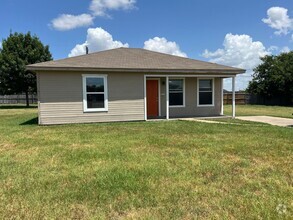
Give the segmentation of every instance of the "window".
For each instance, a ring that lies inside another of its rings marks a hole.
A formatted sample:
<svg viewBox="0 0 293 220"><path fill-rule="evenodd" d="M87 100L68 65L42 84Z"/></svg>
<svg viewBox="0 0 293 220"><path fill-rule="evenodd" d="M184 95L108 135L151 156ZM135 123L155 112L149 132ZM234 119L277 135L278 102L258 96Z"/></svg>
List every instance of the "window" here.
<svg viewBox="0 0 293 220"><path fill-rule="evenodd" d="M169 82L169 106L174 107L183 107L184 105L184 80L182 79L170 79Z"/></svg>
<svg viewBox="0 0 293 220"><path fill-rule="evenodd" d="M213 79L198 79L198 106L212 106L214 105L213 90Z"/></svg>
<svg viewBox="0 0 293 220"><path fill-rule="evenodd" d="M108 109L107 85L107 78L106 76L98 75L83 75L83 99L84 111L87 112L107 111Z"/></svg>

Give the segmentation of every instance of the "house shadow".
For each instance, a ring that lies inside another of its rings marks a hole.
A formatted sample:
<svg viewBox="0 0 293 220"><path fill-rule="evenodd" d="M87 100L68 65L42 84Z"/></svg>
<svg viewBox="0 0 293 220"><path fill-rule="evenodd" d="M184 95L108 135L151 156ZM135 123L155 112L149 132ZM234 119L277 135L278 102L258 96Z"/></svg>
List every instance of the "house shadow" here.
<svg viewBox="0 0 293 220"><path fill-rule="evenodd" d="M19 125L23 125L21 126L25 125L38 125L38 117L34 117L36 118L33 118L24 122Z"/></svg>

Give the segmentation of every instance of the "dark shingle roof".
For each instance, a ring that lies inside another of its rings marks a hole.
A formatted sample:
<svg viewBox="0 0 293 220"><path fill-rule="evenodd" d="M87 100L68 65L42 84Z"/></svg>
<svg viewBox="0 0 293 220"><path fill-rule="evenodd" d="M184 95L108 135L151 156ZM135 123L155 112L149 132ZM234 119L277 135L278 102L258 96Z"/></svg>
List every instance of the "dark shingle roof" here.
<svg viewBox="0 0 293 220"><path fill-rule="evenodd" d="M53 61L39 63L27 66L27 69L32 70L85 70L89 71L93 70L98 71L122 71L154 72L200 73L206 72L221 73L229 73L236 74L245 72L245 70L237 68L191 59L155 52L143 49L131 48L119 48L74 57Z"/></svg>

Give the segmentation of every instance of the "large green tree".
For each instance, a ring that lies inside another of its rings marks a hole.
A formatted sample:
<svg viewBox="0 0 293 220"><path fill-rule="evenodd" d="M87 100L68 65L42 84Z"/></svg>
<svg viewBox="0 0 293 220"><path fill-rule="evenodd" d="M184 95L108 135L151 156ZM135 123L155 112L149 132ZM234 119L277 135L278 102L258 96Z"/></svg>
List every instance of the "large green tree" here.
<svg viewBox="0 0 293 220"><path fill-rule="evenodd" d="M44 46L37 36L32 36L29 32L25 34L21 33L11 33L7 39L2 40L2 48L0 48L0 93L8 95L13 94L26 93L26 103L29 107L29 102L28 97L29 93L36 92L36 76L33 72L26 70L26 65L41 62L52 60L52 56L49 50L49 46Z"/></svg>
<svg viewBox="0 0 293 220"><path fill-rule="evenodd" d="M261 58L262 63L255 68L253 78L248 87L248 92L254 94L258 94L266 98L278 98L286 101L286 103L292 104L293 94L293 51L286 53L282 53L279 55L271 55Z"/></svg>

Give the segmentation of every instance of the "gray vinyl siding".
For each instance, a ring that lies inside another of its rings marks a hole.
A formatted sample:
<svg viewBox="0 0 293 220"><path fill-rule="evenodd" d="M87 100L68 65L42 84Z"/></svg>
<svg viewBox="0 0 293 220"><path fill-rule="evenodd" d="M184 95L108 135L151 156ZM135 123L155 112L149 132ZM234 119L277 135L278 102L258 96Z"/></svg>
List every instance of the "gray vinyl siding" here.
<svg viewBox="0 0 293 220"><path fill-rule="evenodd" d="M221 111L221 78L214 78L214 106L206 106L208 107L197 106L197 78L193 77L185 77L185 107L170 107L169 114L170 118L183 117L187 117L210 116L215 116L220 115ZM166 116L166 87L164 82L166 78L161 78L161 90L160 94L161 104L161 115L162 117Z"/></svg>
<svg viewBox="0 0 293 220"><path fill-rule="evenodd" d="M87 72L62 72L54 71L50 72L44 71L37 74L38 93L39 103L38 101L39 113L39 124L47 125L54 124L80 123L103 122L126 121L137 121L144 120L144 73L100 73L107 76L108 86L108 112L83 112L83 99L82 74L92 74ZM183 117L212 116L220 115L221 109L221 78L214 78L214 106L208 107L197 107L197 78L193 77L185 77L185 107L170 108L169 112L170 118ZM161 116L166 117L166 86L165 77L160 77L160 86Z"/></svg>
<svg viewBox="0 0 293 220"><path fill-rule="evenodd" d="M177 76L173 78L185 78L185 107L170 107L169 112L169 118L188 117L214 116L219 116L221 113L221 106L222 102L221 97L221 77L214 77L214 106L201 107L197 106L197 77L178 77L179 73L169 73L169 78L172 78L172 74ZM161 82L160 89L161 89L160 94L160 99L161 117L166 117L166 88L165 77L159 77ZM155 73L145 73L152 78L156 78L150 75L159 75ZM206 78L206 77L205 73L201 78ZM182 75L188 75L187 73Z"/></svg>
<svg viewBox="0 0 293 220"><path fill-rule="evenodd" d="M172 117L181 117L202 116L215 116L220 115L221 111L221 79L219 78L214 78L214 106L209 106L205 107L201 106L197 106L197 78L185 78L185 107L176 107L174 108L170 107L169 113L171 118Z"/></svg>
<svg viewBox="0 0 293 220"><path fill-rule="evenodd" d="M123 77L121 77L121 73L102 73L108 76L108 112L83 112L83 103L82 74L87 74L86 72L82 73L74 72L40 72L38 76L39 108L39 124L55 124L78 123L103 122L120 121L129 121L144 120L144 107L143 74L139 74L131 73L127 74L123 73Z"/></svg>

